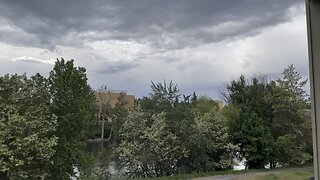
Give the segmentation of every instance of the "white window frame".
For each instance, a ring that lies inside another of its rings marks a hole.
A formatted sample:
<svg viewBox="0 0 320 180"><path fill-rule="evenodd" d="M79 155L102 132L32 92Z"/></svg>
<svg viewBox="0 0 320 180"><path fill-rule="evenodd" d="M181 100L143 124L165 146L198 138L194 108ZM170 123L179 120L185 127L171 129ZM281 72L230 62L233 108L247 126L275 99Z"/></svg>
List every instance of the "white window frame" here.
<svg viewBox="0 0 320 180"><path fill-rule="evenodd" d="M314 176L316 180L320 180L320 0L305 0L306 2L307 23L308 35L309 59L310 78L310 82L312 113L312 126L313 140L314 162Z"/></svg>

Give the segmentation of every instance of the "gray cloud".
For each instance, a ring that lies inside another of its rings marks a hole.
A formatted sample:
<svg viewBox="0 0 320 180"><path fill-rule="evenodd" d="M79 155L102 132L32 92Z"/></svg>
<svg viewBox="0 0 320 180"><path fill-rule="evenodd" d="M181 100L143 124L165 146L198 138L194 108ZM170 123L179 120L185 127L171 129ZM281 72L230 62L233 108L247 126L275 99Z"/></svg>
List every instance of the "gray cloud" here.
<svg viewBox="0 0 320 180"><path fill-rule="evenodd" d="M35 0L22 1L18 0L1 0L0 10L3 18L7 19L12 25L23 30L22 36L34 36L37 40L24 42L32 46L42 46L48 49L53 49L58 45L82 46L86 41L115 39L122 40L133 39L140 42L147 42L158 48L171 49L197 45L203 43L223 40L227 38L241 36L248 36L259 32L261 28L290 20L286 14L288 8L301 1L297 0L267 0L263 1L251 0L201 0L197 1L191 0L163 0L159 1L155 0L133 0L129 1L121 0L73 0L61 1L43 0L39 1ZM6 36L11 43L19 43L16 39L12 40L12 36L9 32ZM69 38L73 41L65 41L65 39Z"/></svg>
<svg viewBox="0 0 320 180"><path fill-rule="evenodd" d="M4 58L0 57L1 66L0 67L0 75L9 74L21 74L25 73L29 76L31 76L37 73L39 73L45 76L46 77L48 77L49 73L53 66L52 64L38 63L34 63L19 61L13 61L7 58Z"/></svg>
<svg viewBox="0 0 320 180"><path fill-rule="evenodd" d="M32 63L45 64L54 64L54 60L45 60L32 57L24 56L20 57L19 57L12 59L12 61L16 61L28 63Z"/></svg>
<svg viewBox="0 0 320 180"><path fill-rule="evenodd" d="M110 62L108 63L104 63L105 65L94 72L96 72L102 74L112 74L120 72L122 72L138 67L138 64L130 62Z"/></svg>
<svg viewBox="0 0 320 180"><path fill-rule="evenodd" d="M41 72L46 76L52 67L52 63L44 60L60 58L69 59L75 59L76 66L83 66L87 69L89 82L92 87L98 87L102 84L108 84L111 88L127 90L131 93L141 97L149 92L150 81L172 80L178 84L182 92L187 94L195 91L200 94L217 96L218 91L225 83L243 73L248 77L256 72L270 73L277 77L283 68L289 64L294 63L299 71L307 75L307 53L304 4L301 0L166 0L23 0L0 0L0 58L0 75L4 73L30 73Z"/></svg>

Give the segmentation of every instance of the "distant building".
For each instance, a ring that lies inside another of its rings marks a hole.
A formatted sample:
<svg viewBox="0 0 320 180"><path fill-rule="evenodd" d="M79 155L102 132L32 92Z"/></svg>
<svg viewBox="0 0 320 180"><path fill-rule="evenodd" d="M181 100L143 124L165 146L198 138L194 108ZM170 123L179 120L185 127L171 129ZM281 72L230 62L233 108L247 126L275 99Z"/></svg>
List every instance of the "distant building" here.
<svg viewBox="0 0 320 180"><path fill-rule="evenodd" d="M126 93L118 92L95 92L94 94L96 98L96 101L97 105L101 106L103 104L101 103L108 104L108 103L110 104L112 108L116 106L117 103L119 103L119 100L123 99L122 100L127 103L126 104L125 107L130 108L134 106L134 96L132 95L127 95ZM121 97L122 96L124 97Z"/></svg>
<svg viewBox="0 0 320 180"><path fill-rule="evenodd" d="M219 110L222 110L224 106L223 101L221 100L215 100L216 103Z"/></svg>
<svg viewBox="0 0 320 180"><path fill-rule="evenodd" d="M112 118L110 116L109 112L108 107L114 108L119 103L124 104L124 107L129 108L133 107L134 105L134 96L132 95L127 95L126 93L120 92L116 92L106 91L104 92L95 92L94 94L96 99L96 103L99 108L99 115L98 113L99 118L97 122L98 127L100 127L93 131L95 131L95 136L99 135L101 137L98 139L88 140L88 142L93 141L109 141L111 137L112 131L110 130L109 136L106 140L104 135L105 129L105 125L106 123L110 123L112 122ZM100 133L96 130L100 129Z"/></svg>

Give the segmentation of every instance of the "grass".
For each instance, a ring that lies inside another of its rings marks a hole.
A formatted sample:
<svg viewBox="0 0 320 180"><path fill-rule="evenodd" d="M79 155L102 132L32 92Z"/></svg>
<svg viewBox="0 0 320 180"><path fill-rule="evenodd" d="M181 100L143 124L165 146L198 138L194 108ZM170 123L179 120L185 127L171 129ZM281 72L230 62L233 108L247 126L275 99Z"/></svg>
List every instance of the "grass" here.
<svg viewBox="0 0 320 180"><path fill-rule="evenodd" d="M250 177L235 179L233 180L310 180L310 177L313 176L313 169L312 167L309 167L305 168L295 169L294 171L290 170L285 170L285 169L272 172L272 173L265 175L259 175Z"/></svg>
<svg viewBox="0 0 320 180"><path fill-rule="evenodd" d="M215 172L199 173L185 174L170 176L154 178L147 178L142 180L182 180L191 179L199 177L204 177L211 176L222 175L235 174L239 174L251 172L259 172L264 170L243 170L237 171L232 170L228 171L217 171Z"/></svg>
<svg viewBox="0 0 320 180"><path fill-rule="evenodd" d="M236 180L309 180L312 175L313 177L313 167L308 166L310 167L297 167L293 172L293 168L280 168L271 170L272 172L269 170L262 169L258 170L246 170L236 171L232 170L228 171L222 171L203 173L183 174L179 175L163 177L155 178L148 178L142 180L183 180L196 178L200 177L204 177L220 175L238 174L253 173L269 173L266 175L260 175L249 177L248 177L241 179L233 179Z"/></svg>
<svg viewBox="0 0 320 180"><path fill-rule="evenodd" d="M239 174L251 172L256 172L265 171L263 170L242 170L238 171L230 170L228 171L219 171L203 173L199 173L185 174L176 175L172 176L168 176L155 178L150 178L136 179L139 180L182 180L191 179L199 177L203 177L219 175L237 174Z"/></svg>

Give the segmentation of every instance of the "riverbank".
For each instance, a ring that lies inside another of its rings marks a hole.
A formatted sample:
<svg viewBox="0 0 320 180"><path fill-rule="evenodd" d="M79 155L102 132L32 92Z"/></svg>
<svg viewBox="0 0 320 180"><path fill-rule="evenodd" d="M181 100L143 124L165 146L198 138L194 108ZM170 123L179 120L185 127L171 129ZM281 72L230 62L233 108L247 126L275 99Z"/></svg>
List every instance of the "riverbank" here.
<svg viewBox="0 0 320 180"><path fill-rule="evenodd" d="M228 171L210 172L206 173L201 173L185 174L173 176L154 178L149 178L146 180L184 180L188 179L205 180L248 180L246 179L254 180L258 180L281 179L288 179L288 177L293 177L293 179L294 180L294 176L295 177L299 178L296 180L303 179L309 179L313 174L313 167L311 166L305 166L301 167L294 167L278 168L269 170L265 169L255 170L244 170L236 171L232 170Z"/></svg>
<svg viewBox="0 0 320 180"><path fill-rule="evenodd" d="M242 173L240 174L228 175L213 176L197 178L193 179L195 180L306 180L313 176L313 167L305 167L303 168L293 168L279 169L271 170L267 171Z"/></svg>

